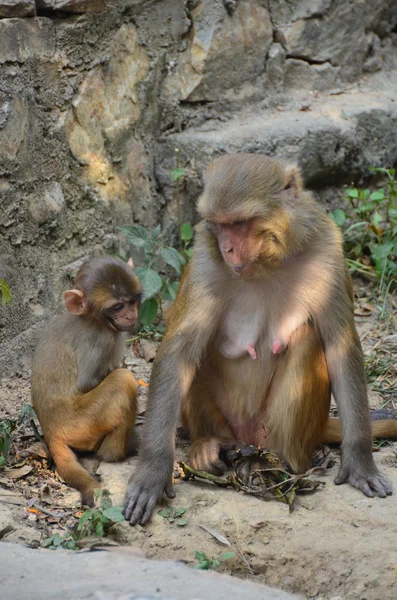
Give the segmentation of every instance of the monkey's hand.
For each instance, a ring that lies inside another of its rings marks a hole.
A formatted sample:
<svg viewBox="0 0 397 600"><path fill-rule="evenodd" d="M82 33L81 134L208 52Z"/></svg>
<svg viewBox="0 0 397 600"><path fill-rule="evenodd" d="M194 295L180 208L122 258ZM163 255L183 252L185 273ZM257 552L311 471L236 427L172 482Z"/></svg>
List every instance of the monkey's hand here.
<svg viewBox="0 0 397 600"><path fill-rule="evenodd" d="M350 458L346 458L343 460L338 474L334 481L337 486L344 483L349 483L354 487L361 490L367 497L372 497L376 494L382 498L392 494L392 485L388 478L380 472L374 463L371 456L371 464L367 465L360 464L353 453Z"/></svg>
<svg viewBox="0 0 397 600"><path fill-rule="evenodd" d="M162 499L164 492L169 499L176 497L172 487L172 472L163 461L159 461L154 470L153 463L149 464L143 463L139 465L135 473L130 479L125 497L123 513L126 520L130 521L131 525L139 524L143 525L149 520L158 501Z"/></svg>

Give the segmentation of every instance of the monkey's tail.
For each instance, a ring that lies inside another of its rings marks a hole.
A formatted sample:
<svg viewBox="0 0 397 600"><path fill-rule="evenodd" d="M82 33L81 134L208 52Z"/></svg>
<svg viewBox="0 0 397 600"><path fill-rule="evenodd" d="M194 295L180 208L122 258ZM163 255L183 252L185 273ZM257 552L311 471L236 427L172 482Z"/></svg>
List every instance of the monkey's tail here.
<svg viewBox="0 0 397 600"><path fill-rule="evenodd" d="M64 481L69 485L79 490L81 494L82 504L90 506L94 506L94 489L100 487L99 482L85 470L78 460L74 452L62 441L51 442L50 451L58 472Z"/></svg>
<svg viewBox="0 0 397 600"><path fill-rule="evenodd" d="M377 438L388 438L397 439L397 421L395 411L391 411L384 409L370 411L370 415L372 432L372 437ZM340 419L335 418L330 418L327 423L325 431L322 437L322 441L325 443L342 443L342 431Z"/></svg>

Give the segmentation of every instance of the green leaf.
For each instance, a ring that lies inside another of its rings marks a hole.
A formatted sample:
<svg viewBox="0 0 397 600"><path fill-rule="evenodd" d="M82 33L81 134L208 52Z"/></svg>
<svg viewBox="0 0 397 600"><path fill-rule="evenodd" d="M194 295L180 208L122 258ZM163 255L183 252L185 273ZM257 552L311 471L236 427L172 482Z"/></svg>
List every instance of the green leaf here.
<svg viewBox="0 0 397 600"><path fill-rule="evenodd" d="M113 506L103 511L103 515L112 522L123 522L124 518L122 512L122 507L120 506Z"/></svg>
<svg viewBox="0 0 397 600"><path fill-rule="evenodd" d="M4 305L8 303L8 302L12 300L12 294L10 289L4 279L0 278L0 290L2 299L1 300L2 305Z"/></svg>
<svg viewBox="0 0 397 600"><path fill-rule="evenodd" d="M162 287L163 281L157 272L152 269L143 267L138 267L134 270L139 279L141 283L143 290L143 300L145 300L152 297L158 293Z"/></svg>
<svg viewBox="0 0 397 600"><path fill-rule="evenodd" d="M61 545L62 539L61 537L58 533L54 535L52 539L52 542L55 547L57 547Z"/></svg>
<svg viewBox="0 0 397 600"><path fill-rule="evenodd" d="M139 311L139 319L142 325L146 326L151 325L156 318L158 313L158 309L159 307L158 302L155 298L151 298L144 301L141 305Z"/></svg>
<svg viewBox="0 0 397 600"><path fill-rule="evenodd" d="M391 207L390 207L388 211L388 215L393 219L396 219L397 217L397 208Z"/></svg>
<svg viewBox="0 0 397 600"><path fill-rule="evenodd" d="M372 216L372 218L373 224L378 228L382 220L382 215L377 211L376 210Z"/></svg>
<svg viewBox="0 0 397 600"><path fill-rule="evenodd" d="M328 214L331 219L339 226L341 226L345 223L346 216L344 211L340 209L335 209L335 210L329 213Z"/></svg>
<svg viewBox="0 0 397 600"><path fill-rule="evenodd" d="M357 198L359 197L359 193L357 189L355 188L349 188L347 189L346 190L346 194L351 198Z"/></svg>
<svg viewBox="0 0 397 600"><path fill-rule="evenodd" d="M193 237L193 230L190 224L189 223L185 223L181 226L180 231L180 235L182 240L187 241L191 240Z"/></svg>
<svg viewBox="0 0 397 600"><path fill-rule="evenodd" d="M176 525L181 526L185 526L187 524L187 520L183 519L176 519L175 521Z"/></svg>
<svg viewBox="0 0 397 600"><path fill-rule="evenodd" d="M387 257L391 252L394 245L394 242L388 242L388 243L381 245L377 245L373 247L372 252L374 258L377 259L383 259Z"/></svg>
<svg viewBox="0 0 397 600"><path fill-rule="evenodd" d="M171 177L173 181L177 181L185 174L185 170L182 168L174 168L171 172Z"/></svg>
<svg viewBox="0 0 397 600"><path fill-rule="evenodd" d="M43 540L40 544L41 547L47 547L51 545L52 545L53 541L53 536L52 536Z"/></svg>
<svg viewBox="0 0 397 600"><path fill-rule="evenodd" d="M96 523L96 535L99 537L103 537L104 533L103 523L101 521L98 521L97 525Z"/></svg>
<svg viewBox="0 0 397 600"><path fill-rule="evenodd" d="M20 425L24 422L36 418L36 414L34 409L32 405L30 404L24 404L20 410L18 414L18 425Z"/></svg>
<svg viewBox="0 0 397 600"><path fill-rule="evenodd" d="M359 192L359 196L360 200L365 201L368 197L370 193L370 190L368 189L364 189L366 190L362 190Z"/></svg>
<svg viewBox="0 0 397 600"><path fill-rule="evenodd" d="M356 245L352 250L356 257L361 256L362 252L362 246L360 243Z"/></svg>
<svg viewBox="0 0 397 600"><path fill-rule="evenodd" d="M187 508L177 508L179 509L174 509L174 516L177 517L181 516L186 512Z"/></svg>
<svg viewBox="0 0 397 600"><path fill-rule="evenodd" d="M374 209L374 204L371 202L364 204L359 207L359 210L362 212L367 212Z"/></svg>
<svg viewBox="0 0 397 600"><path fill-rule="evenodd" d="M146 228L142 226L138 225L133 225L129 227L120 228L126 236L130 243L134 246L138 248L145 246L148 239L148 232Z"/></svg>
<svg viewBox="0 0 397 600"><path fill-rule="evenodd" d="M178 275L180 275L181 264L184 264L184 259L176 249L171 247L161 247L160 250L160 254L165 263L174 268Z"/></svg>
<svg viewBox="0 0 397 600"><path fill-rule="evenodd" d="M184 250L185 255L190 259L192 256L193 250L192 248L188 248Z"/></svg>
<svg viewBox="0 0 397 600"><path fill-rule="evenodd" d="M77 530L81 530L86 522L90 519L92 515L92 511L90 510L85 512L84 512L82 516L80 518L78 523Z"/></svg>
<svg viewBox="0 0 397 600"><path fill-rule="evenodd" d="M205 552L201 552L197 550L195 552L195 558L200 561L208 559L207 558Z"/></svg>
<svg viewBox="0 0 397 600"><path fill-rule="evenodd" d="M174 301L176 297L179 287L180 282L179 281L175 281L167 284L167 287L166 294L164 294L169 296L165 299L167 299L171 301Z"/></svg>
<svg viewBox="0 0 397 600"><path fill-rule="evenodd" d="M384 191L383 189L379 189L378 191L372 192L370 196L370 200L377 201L379 201L384 200L385 196Z"/></svg>
<svg viewBox="0 0 397 600"><path fill-rule="evenodd" d="M157 238L161 231L161 226L159 225L151 231L151 239L154 240Z"/></svg>
<svg viewBox="0 0 397 600"><path fill-rule="evenodd" d="M223 560L222 561L230 559L235 557L237 555L233 552L225 552L220 555L219 560Z"/></svg>

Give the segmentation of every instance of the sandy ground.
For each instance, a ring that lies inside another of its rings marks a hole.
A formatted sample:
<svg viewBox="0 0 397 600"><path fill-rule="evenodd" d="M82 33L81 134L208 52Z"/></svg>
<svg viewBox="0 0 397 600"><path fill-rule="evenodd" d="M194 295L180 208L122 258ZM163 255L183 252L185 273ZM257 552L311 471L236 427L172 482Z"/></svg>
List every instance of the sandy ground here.
<svg viewBox="0 0 397 600"><path fill-rule="evenodd" d="M119 544L139 546L148 558L179 560L194 565L196 551L205 552L208 557L217 557L228 549L199 525L207 526L226 537L236 551L246 557L249 567L236 556L222 564L221 571L300 594L307 598L376 600L397 597L397 493L385 499L368 499L360 492L346 485L337 487L333 483L339 458L335 450L336 464L321 478L327 484L313 494L300 496L294 511L290 513L286 505L274 501L268 502L204 483L178 481L172 507L186 509L184 527L171 523L156 512L150 524L133 528L126 522L116 525L111 535ZM0 538L5 527L12 526L13 530L2 539L36 547L46 536L76 524L79 515L78 494L59 481L45 459L33 453L33 457L25 459L23 449L35 444L29 425L22 425L13 435L12 455L15 462L32 467L26 475L11 480L0 470ZM390 320L381 323L374 318L374 309L365 296L356 290L358 297L357 324L367 359L371 405L394 407L396 386L394 355L396 351L396 335ZM109 464L92 460L91 468L101 475L103 483L114 494L113 503L121 504L127 482L138 460L134 456L123 463ZM29 379L27 373L12 380L3 380L0 384L0 420L15 416L20 407L29 400ZM141 409L145 404L151 366L144 358L136 357L130 348L127 357L127 365L141 382L139 392ZM397 492L397 443L382 447L374 454L376 462L393 482ZM177 450L177 459L186 459L187 445L180 441ZM34 508L33 501L47 508L48 515ZM64 518L56 517L62 511Z"/></svg>

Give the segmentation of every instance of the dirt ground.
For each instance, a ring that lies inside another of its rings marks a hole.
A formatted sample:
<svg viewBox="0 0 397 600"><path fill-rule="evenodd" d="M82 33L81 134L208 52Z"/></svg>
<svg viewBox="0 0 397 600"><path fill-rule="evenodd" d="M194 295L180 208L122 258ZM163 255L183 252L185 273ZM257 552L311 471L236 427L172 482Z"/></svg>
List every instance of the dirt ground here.
<svg viewBox="0 0 397 600"><path fill-rule="evenodd" d="M221 569L234 575L301 594L306 598L374 600L397 597L397 493L385 499L367 498L360 492L346 485L337 487L333 483L339 461L338 450L333 450L337 463L319 478L327 484L311 495L299 496L295 510L290 513L287 505L272 501L268 502L210 484L178 480L175 485L176 497L172 502L173 507L187 509L183 517L188 522L183 526L171 523L156 512L150 524L133 528L126 522L115 525L110 536L120 544L138 546L148 558L171 559L195 564L195 551L205 552L208 557L218 557L228 549L199 525L209 527L226 537L237 552L244 555L250 568L237 556L222 564ZM0 539L5 526L13 527L2 539L36 547L46 537L76 524L79 516L79 495L61 482L37 450L30 426L26 423L13 433L10 457L15 466L12 472L0 471ZM393 303L381 314L384 305L366 286L356 282L356 321L366 357L371 407L397 408L397 381L396 368L397 338ZM113 494L113 504L121 504L128 479L137 463L134 456L121 464L109 464L91 459L88 467L100 475L103 483ZM23 404L29 402L29 373L22 373L18 378L0 381L0 420L14 417ZM125 361L141 384L139 389L140 409L144 410L151 365L130 348ZM376 444L375 462L391 479L397 492L397 443ZM178 442L177 460L187 457L187 442ZM145 357L150 359L151 347Z"/></svg>

